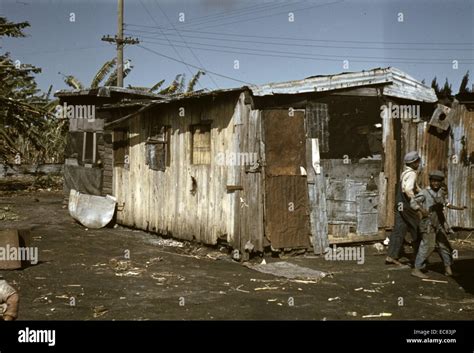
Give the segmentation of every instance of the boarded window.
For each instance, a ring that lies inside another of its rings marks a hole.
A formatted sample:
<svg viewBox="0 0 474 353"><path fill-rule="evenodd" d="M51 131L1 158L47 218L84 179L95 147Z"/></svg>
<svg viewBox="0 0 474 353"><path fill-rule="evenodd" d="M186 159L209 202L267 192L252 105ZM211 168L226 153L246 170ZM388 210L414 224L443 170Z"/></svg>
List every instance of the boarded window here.
<svg viewBox="0 0 474 353"><path fill-rule="evenodd" d="M128 169L129 161L129 147L128 130L114 130L113 137L113 144L114 166L122 166Z"/></svg>
<svg viewBox="0 0 474 353"><path fill-rule="evenodd" d="M211 124L201 124L197 125L193 125L191 128L192 136L192 164L202 165L203 164L210 164L211 160Z"/></svg>
<svg viewBox="0 0 474 353"><path fill-rule="evenodd" d="M170 165L169 150L169 144L170 128L162 126L157 130L160 130L151 137L147 139L146 145L146 163L151 170L165 171L166 167Z"/></svg>
<svg viewBox="0 0 474 353"><path fill-rule="evenodd" d="M328 105L323 103L316 103L312 102L307 104L305 113L306 117L306 133L308 138L319 138L319 147L321 153L325 153L329 152L329 122Z"/></svg>

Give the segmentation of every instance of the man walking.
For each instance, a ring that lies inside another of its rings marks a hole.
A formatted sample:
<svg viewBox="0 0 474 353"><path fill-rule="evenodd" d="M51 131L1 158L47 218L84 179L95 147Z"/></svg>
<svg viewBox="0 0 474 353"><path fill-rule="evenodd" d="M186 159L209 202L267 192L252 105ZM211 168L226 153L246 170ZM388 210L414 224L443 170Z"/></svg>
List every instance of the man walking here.
<svg viewBox="0 0 474 353"><path fill-rule="evenodd" d="M405 167L401 175L399 184L397 187L395 224L391 235L386 260L386 264L394 264L398 266L404 266L398 261L403 245L405 236L408 230L410 232L413 240L414 248L417 249L418 235L418 231L420 217L419 213L425 212L415 201L415 194L421 191L416 181L418 176L421 159L419 155L415 150L406 154L404 158Z"/></svg>

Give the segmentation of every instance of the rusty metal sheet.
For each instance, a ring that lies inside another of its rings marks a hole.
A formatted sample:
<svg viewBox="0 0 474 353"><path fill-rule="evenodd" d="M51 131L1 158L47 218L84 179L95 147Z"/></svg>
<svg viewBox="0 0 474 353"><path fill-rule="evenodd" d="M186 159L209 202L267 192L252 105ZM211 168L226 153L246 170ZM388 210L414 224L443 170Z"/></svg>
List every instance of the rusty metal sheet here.
<svg viewBox="0 0 474 353"><path fill-rule="evenodd" d="M433 113L431 119L429 123L430 125L435 127L444 131L448 130L450 126L450 113L451 109L448 107L438 103L437 107Z"/></svg>
<svg viewBox="0 0 474 353"><path fill-rule="evenodd" d="M263 110L265 151L266 161L266 175L272 176L287 175L301 175L301 166L306 167L305 154L306 144L304 128L304 113L299 111L293 111L292 117L287 110Z"/></svg>
<svg viewBox="0 0 474 353"><path fill-rule="evenodd" d="M266 200L265 229L265 234L270 241L273 248L294 248L303 247L305 248L309 246L310 231L309 226L310 222L308 204L308 193L306 177L302 176L275 176L267 178L265 185Z"/></svg>
<svg viewBox="0 0 474 353"><path fill-rule="evenodd" d="M86 227L96 229L104 227L112 220L115 212L116 201L114 197L107 195L106 197L83 194L71 188L69 199L69 203L68 207L70 215L76 220Z"/></svg>

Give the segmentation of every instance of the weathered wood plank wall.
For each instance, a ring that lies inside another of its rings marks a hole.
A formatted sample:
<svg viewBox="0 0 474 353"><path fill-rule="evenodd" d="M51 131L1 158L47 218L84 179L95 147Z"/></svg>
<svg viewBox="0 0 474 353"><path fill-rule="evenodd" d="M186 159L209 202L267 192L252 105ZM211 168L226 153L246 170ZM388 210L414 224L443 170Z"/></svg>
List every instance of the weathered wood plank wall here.
<svg viewBox="0 0 474 353"><path fill-rule="evenodd" d="M385 191L385 201L386 207L385 224L386 228L393 228L394 222L395 191L398 179L397 156L396 145L397 147L397 142L395 138L394 124L394 120L387 116L384 116L382 126L382 141L384 148L384 155L383 153L384 160L383 173L384 173L386 189L381 191Z"/></svg>
<svg viewBox="0 0 474 353"><path fill-rule="evenodd" d="M163 104L131 119L129 123L130 139L129 170L117 164L114 168L114 193L118 200L119 210L117 220L122 224L168 235L181 239L194 240L208 244L216 244L219 238L224 238L235 248L241 249L249 239L258 250L262 250L263 226L263 205L260 173L245 173L247 166L237 164L242 152L259 154L260 146L260 121L258 112L251 112L249 106L245 104L245 96L243 92L240 96L224 97L217 98L212 102L186 100L170 104ZM169 126L171 130L169 144L170 164L164 172L152 170L145 164L145 143L151 132L152 126ZM191 125L211 120L211 164L192 165L192 146ZM243 190L227 191L227 186L242 186ZM179 116L179 108L184 108L185 117ZM235 163L228 159L233 152Z"/></svg>
<svg viewBox="0 0 474 353"><path fill-rule="evenodd" d="M468 111L464 105L455 103L453 107L454 111L451 122L451 134L448 153L449 157L447 184L449 201L458 206L468 206L468 210L460 211L448 210L448 221L452 227L474 228L474 177L473 172L474 164L468 160L470 155L474 153L474 111Z"/></svg>

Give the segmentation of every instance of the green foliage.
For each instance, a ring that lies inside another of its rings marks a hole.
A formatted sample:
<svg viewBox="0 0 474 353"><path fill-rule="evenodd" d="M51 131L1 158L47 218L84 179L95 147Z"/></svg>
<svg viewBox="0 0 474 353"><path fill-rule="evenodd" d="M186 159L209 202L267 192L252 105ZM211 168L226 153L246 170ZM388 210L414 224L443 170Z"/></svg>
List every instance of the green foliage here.
<svg viewBox="0 0 474 353"><path fill-rule="evenodd" d="M437 95L440 93L440 89L438 84L437 81L437 77L435 76L432 81L431 84L431 89L432 87Z"/></svg>
<svg viewBox="0 0 474 353"><path fill-rule="evenodd" d="M111 71L111 70L115 68L116 64L116 60L115 58L111 60L106 62L96 74L92 81L91 86L91 88L97 88L100 84Z"/></svg>
<svg viewBox="0 0 474 353"><path fill-rule="evenodd" d="M468 70L464 76L463 77L460 86L458 94L469 93L470 93L470 90L468 86L469 80L469 72Z"/></svg>
<svg viewBox="0 0 474 353"><path fill-rule="evenodd" d="M53 154L58 158L62 158L62 150L57 150L61 145L63 139L64 123L55 119L49 114L57 103L49 101L50 88L47 94L38 95L40 91L35 81L34 74L40 73L42 69L15 61L10 57L10 52L0 54L0 100L0 160L11 162L19 155L23 163L31 163L43 161ZM17 23L10 22L5 18L0 16L0 36L19 38L24 37L23 29L29 26L27 22Z"/></svg>

